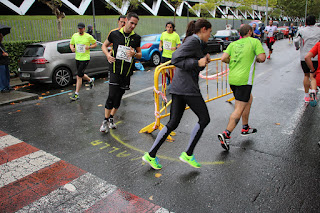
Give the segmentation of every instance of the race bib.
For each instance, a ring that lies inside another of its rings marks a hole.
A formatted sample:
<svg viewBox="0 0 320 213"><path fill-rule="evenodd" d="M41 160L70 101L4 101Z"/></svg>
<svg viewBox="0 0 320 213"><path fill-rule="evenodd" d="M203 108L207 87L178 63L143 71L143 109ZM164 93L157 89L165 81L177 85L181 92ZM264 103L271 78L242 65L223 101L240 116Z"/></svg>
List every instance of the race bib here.
<svg viewBox="0 0 320 213"><path fill-rule="evenodd" d="M131 63L132 57L128 57L127 52L129 49L130 51L130 47L125 46L121 45L119 45L117 50L116 59L123 60L127 62Z"/></svg>
<svg viewBox="0 0 320 213"><path fill-rule="evenodd" d="M289 30L289 33L292 33L292 30Z"/></svg>
<svg viewBox="0 0 320 213"><path fill-rule="evenodd" d="M85 53L86 52L85 45L83 44L76 44L76 49L78 53Z"/></svg>
<svg viewBox="0 0 320 213"><path fill-rule="evenodd" d="M268 33L268 37L273 37L273 30L270 30Z"/></svg>
<svg viewBox="0 0 320 213"><path fill-rule="evenodd" d="M164 40L163 43L163 48L166 50L171 50L172 44L171 42L167 41Z"/></svg>

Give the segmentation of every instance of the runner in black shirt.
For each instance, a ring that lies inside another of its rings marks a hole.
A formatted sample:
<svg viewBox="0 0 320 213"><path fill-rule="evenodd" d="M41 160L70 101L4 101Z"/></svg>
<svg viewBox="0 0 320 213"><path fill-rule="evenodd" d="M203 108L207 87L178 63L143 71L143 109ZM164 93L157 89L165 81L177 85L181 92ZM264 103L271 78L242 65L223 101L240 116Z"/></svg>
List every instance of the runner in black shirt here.
<svg viewBox="0 0 320 213"><path fill-rule="evenodd" d="M135 13L129 13L126 19L126 23L124 27L120 29L112 31L104 43L102 49L105 54L106 55L111 67L110 68L109 91L109 95L105 105L105 118L100 128L100 132L107 132L108 127L115 129L114 116L120 106L121 100L125 90L129 90L130 82L130 78L133 73L134 67L134 58L141 58L142 55L140 45L141 37L133 31L138 23L139 19L138 15ZM113 46L111 53L107 48L112 42Z"/></svg>

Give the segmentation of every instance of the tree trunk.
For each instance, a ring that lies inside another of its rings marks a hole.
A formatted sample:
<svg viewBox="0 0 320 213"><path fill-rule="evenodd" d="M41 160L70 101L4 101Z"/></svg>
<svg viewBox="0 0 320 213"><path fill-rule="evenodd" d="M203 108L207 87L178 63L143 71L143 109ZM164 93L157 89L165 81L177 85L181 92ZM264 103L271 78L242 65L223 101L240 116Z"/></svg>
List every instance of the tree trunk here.
<svg viewBox="0 0 320 213"><path fill-rule="evenodd" d="M57 25L58 35L58 39L61 39L62 37L62 18L57 18Z"/></svg>

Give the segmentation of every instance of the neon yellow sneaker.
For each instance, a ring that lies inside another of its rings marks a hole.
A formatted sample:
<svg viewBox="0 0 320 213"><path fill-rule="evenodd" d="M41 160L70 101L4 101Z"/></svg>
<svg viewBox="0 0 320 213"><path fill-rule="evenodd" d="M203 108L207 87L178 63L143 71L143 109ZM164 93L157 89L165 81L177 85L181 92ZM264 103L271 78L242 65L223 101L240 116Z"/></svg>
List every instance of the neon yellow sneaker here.
<svg viewBox="0 0 320 213"><path fill-rule="evenodd" d="M195 168L200 168L201 166L202 165L198 163L194 157L194 155L190 156L188 156L186 152L182 152L179 158L182 161L189 164L191 166Z"/></svg>
<svg viewBox="0 0 320 213"><path fill-rule="evenodd" d="M143 155L142 160L149 164L153 169L159 170L163 167L161 166L163 165L159 164L158 159L157 157L153 158L150 156L148 152L145 152L144 157Z"/></svg>

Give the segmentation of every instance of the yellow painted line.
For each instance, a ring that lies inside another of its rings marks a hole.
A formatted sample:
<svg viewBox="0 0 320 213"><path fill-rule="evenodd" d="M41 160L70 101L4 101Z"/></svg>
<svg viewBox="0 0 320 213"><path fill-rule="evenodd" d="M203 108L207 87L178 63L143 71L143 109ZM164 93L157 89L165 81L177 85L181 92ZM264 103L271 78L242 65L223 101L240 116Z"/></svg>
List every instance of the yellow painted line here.
<svg viewBox="0 0 320 213"><path fill-rule="evenodd" d="M121 144L125 146L130 149L134 150L143 154L146 152L142 150L131 145L126 143L120 139L120 137L115 134L114 133L112 129L110 129L110 135L117 141ZM200 164L205 165L219 165L227 163L223 161L214 161L212 162L199 162ZM157 155L158 158L164 159L177 162L181 162L178 158L174 158L161 155ZM117 124L121 123L121 121L116 123Z"/></svg>

